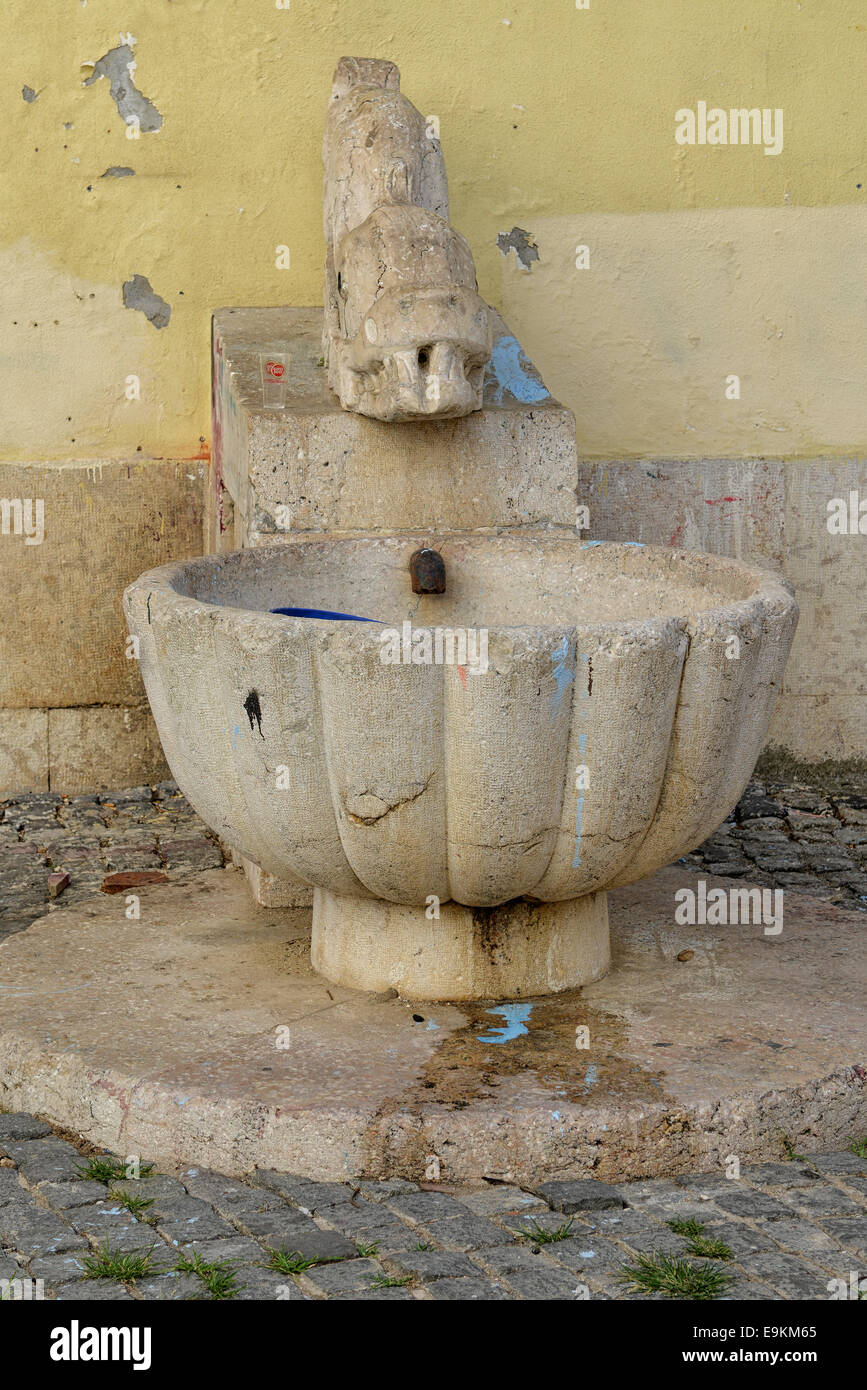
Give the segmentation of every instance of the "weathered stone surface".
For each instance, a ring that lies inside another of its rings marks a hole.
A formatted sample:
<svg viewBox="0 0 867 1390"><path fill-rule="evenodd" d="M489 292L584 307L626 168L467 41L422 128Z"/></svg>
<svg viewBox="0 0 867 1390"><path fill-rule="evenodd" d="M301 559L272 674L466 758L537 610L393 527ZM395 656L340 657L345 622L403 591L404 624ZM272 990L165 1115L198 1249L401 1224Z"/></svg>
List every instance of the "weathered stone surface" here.
<svg viewBox="0 0 867 1390"><path fill-rule="evenodd" d="M89 1243L74 1231L52 1212L22 1203L10 1203L0 1208L0 1242L27 1259L37 1256L47 1256L58 1255L68 1251L86 1249Z"/></svg>
<svg viewBox="0 0 867 1390"><path fill-rule="evenodd" d="M509 1287L524 1299L540 1301L586 1299L586 1286L574 1276L563 1271L550 1268L524 1271L516 1271L505 1277Z"/></svg>
<svg viewBox="0 0 867 1390"><path fill-rule="evenodd" d="M163 1221L159 1223L159 1232L170 1244L179 1248L184 1248L190 1244L201 1241L208 1241L231 1237L234 1233L234 1227L210 1209L202 1215L191 1218L186 1218L175 1221Z"/></svg>
<svg viewBox="0 0 867 1390"><path fill-rule="evenodd" d="M0 1151L13 1160L27 1181L34 1185L41 1182L71 1181L79 1178L83 1159L74 1146L63 1140L52 1137L21 1141L5 1139L0 1142Z"/></svg>
<svg viewBox="0 0 867 1390"><path fill-rule="evenodd" d="M609 1240L584 1231L545 1247L548 1257L572 1272L584 1276L591 1276L596 1279L604 1275L614 1275L621 1269L625 1259L624 1251ZM659 1231L660 1242L664 1240L665 1232Z"/></svg>
<svg viewBox="0 0 867 1390"><path fill-rule="evenodd" d="M104 1279L86 1279L57 1287L55 1295L57 1301L71 1301L75 1302L88 1301L134 1301L133 1296L124 1285Z"/></svg>
<svg viewBox="0 0 867 1390"><path fill-rule="evenodd" d="M587 535L608 540L636 540L731 555L782 570L793 585L804 613L770 727L768 739L808 763L826 759L862 758L867 741L867 707L859 628L863 608L862 565L855 538L830 534L826 524L828 501L859 490L864 496L867 464L863 458L702 458L699 468L692 459L646 458L579 463L577 501L588 506L592 520ZM835 621L826 619L832 606Z"/></svg>
<svg viewBox="0 0 867 1390"><path fill-rule="evenodd" d="M437 1301L501 1301L508 1298L508 1294L498 1285L476 1277L441 1278L430 1285L430 1296Z"/></svg>
<svg viewBox="0 0 867 1390"><path fill-rule="evenodd" d="M426 1233L432 1237L436 1244L448 1250L460 1252L472 1250L503 1243L503 1228L472 1214L443 1220L425 1221L424 1226Z"/></svg>
<svg viewBox="0 0 867 1390"><path fill-rule="evenodd" d="M233 858L245 872L254 900L262 907L312 907L314 888L298 879L286 878L278 878L264 870L242 855L235 853Z"/></svg>
<svg viewBox="0 0 867 1390"><path fill-rule="evenodd" d="M27 710L98 706L137 706L143 702L136 660L127 660L120 597L125 585L145 567L194 555L201 549L201 503L205 474L203 462L147 460L87 460L3 465L3 492L6 497L41 498L44 504L44 538L40 544L25 545L23 537L5 538L0 553L0 589L4 596L4 659L0 668L0 707ZM106 742L102 756L122 769L114 784L147 780L134 773L135 758L125 766L120 750ZM62 720L52 739L52 751L73 757L76 750L61 748ZM51 635L51 641L34 641L33 613L38 613L40 630Z"/></svg>
<svg viewBox="0 0 867 1390"><path fill-rule="evenodd" d="M80 1249L71 1251L65 1254L37 1255L30 1258L27 1267L32 1278L45 1280L46 1284L54 1286L63 1286L78 1280L83 1280L88 1276L84 1258L92 1252L84 1243Z"/></svg>
<svg viewBox="0 0 867 1390"><path fill-rule="evenodd" d="M168 770L150 710L143 704L115 706L108 705L89 708L51 708L48 713L51 756L51 785L59 791L70 794L117 785L127 780L158 779Z"/></svg>
<svg viewBox="0 0 867 1390"><path fill-rule="evenodd" d="M544 1213L548 1210L546 1203L534 1195L514 1186L504 1183L499 1183L494 1186L481 1191L468 1193L464 1200L464 1204L477 1215L487 1217L498 1216L508 1222L519 1215L530 1215Z"/></svg>
<svg viewBox="0 0 867 1390"><path fill-rule="evenodd" d="M811 1163L820 1172L824 1174L845 1176L852 1175L867 1177L867 1155L861 1156L847 1150L826 1154L822 1154L810 1159Z"/></svg>
<svg viewBox="0 0 867 1390"><path fill-rule="evenodd" d="M207 1170L185 1171L184 1178L200 1192L196 1198L183 1192L184 1183L157 1173L133 1185L162 1206L199 1213L205 1203L229 1194L240 1213L248 1209L243 1196L275 1203L295 1225L300 1215L277 1192L278 1183L295 1196L355 1194L318 1209L332 1220L358 1216L357 1249L321 1262L294 1277L268 1269L272 1256L264 1242L240 1235L189 1241L181 1251L164 1242L159 1228L147 1253L147 1274L128 1285L136 1299L210 1299L205 1276L177 1272L180 1257L228 1267L234 1272L233 1299L410 1301L414 1298L454 1301L525 1299L658 1300L662 1297L626 1288L620 1277L625 1264L634 1262L636 1252L677 1254L694 1261L686 1238L671 1233L670 1219L698 1218L706 1234L729 1245L734 1261L719 1257L733 1278L725 1300L825 1299L831 1294L830 1275L851 1287L859 1257L850 1247L863 1238L861 1217L845 1219L848 1250L816 1223L829 1220L822 1210L784 1218L723 1217L717 1204L696 1205L692 1194L703 1195L714 1175L697 1175L693 1183L654 1180L622 1185L625 1207L589 1211L566 1218L547 1209L534 1217L535 1225L557 1237L545 1243L508 1240L521 1197L535 1203L533 1195L513 1186L507 1204L486 1220L472 1212L473 1193L454 1188L450 1193L424 1190L413 1195L448 1199L450 1215L416 1225L411 1217L388 1216L384 1203L407 1195L396 1180L371 1181L350 1189L272 1170L268 1190ZM80 1286L82 1297L128 1297L128 1290L113 1280L89 1279L87 1245L61 1253L42 1253L46 1218L68 1222L68 1211L48 1212L24 1186L14 1191L13 1232L25 1253L0 1255L0 1279L43 1280L45 1296L69 1299ZM784 1177L778 1170L789 1166L799 1184L786 1191L835 1194L840 1189L800 1163L748 1165L754 1176ZM454 1235L483 1225L503 1235L499 1245L487 1241L467 1257L452 1248ZM101 1184L41 1184L38 1197L56 1208L70 1188ZM118 1254L130 1250L129 1227L116 1228L107 1244ZM716 1195L757 1192L743 1177L714 1190ZM867 1213L867 1193L853 1190L857 1211ZM863 1180L847 1174L848 1186ZM427 1206L442 1211L441 1199ZM368 1224L367 1214L384 1225Z"/></svg>
<svg viewBox="0 0 867 1390"><path fill-rule="evenodd" d="M559 1182L551 1182L543 1184L538 1188L539 1195L556 1211L568 1213L583 1211L594 1211L625 1206L625 1201L618 1190L606 1184L593 1179Z"/></svg>
<svg viewBox="0 0 867 1390"><path fill-rule="evenodd" d="M268 1212L260 1214L245 1213L238 1223L242 1230L273 1250L285 1250L290 1253L301 1255L304 1259L323 1259L342 1258L355 1254L355 1246L338 1232L321 1229L315 1222L302 1216L296 1212Z"/></svg>
<svg viewBox="0 0 867 1390"><path fill-rule="evenodd" d="M277 1192L288 1201L308 1212L313 1212L319 1209L350 1202L353 1188L336 1182L316 1182L306 1178L262 1168L256 1171L251 1177L254 1184Z"/></svg>
<svg viewBox="0 0 867 1390"><path fill-rule="evenodd" d="M5 597L4 658L0 672L0 795L31 789L81 789L165 776L165 764L143 698L137 660L127 658L120 595L124 585L147 564L196 554L201 548L205 472L202 462L128 461L72 461L4 465L4 495L40 499L44 507L44 538L40 544L25 544L24 536L5 538L0 557L0 586ZM33 612L53 640L34 642Z"/></svg>
<svg viewBox="0 0 867 1390"><path fill-rule="evenodd" d="M610 959L606 894L597 892L553 904L521 900L481 911L452 902L441 903L435 932L421 909L386 902L332 894L317 888L314 893L313 932L311 942L311 963L323 977L367 991L395 988L403 997L458 1001L468 999L541 995L598 979L607 971Z"/></svg>
<svg viewBox="0 0 867 1390"><path fill-rule="evenodd" d="M793 1207L763 1193L754 1191L744 1191L716 1196L714 1200L717 1206L738 1216L753 1219L764 1219L787 1218L791 1216Z"/></svg>
<svg viewBox="0 0 867 1390"><path fill-rule="evenodd" d="M290 1276L255 1266L244 1266L237 1269L236 1274L234 1301L261 1301L265 1300L288 1301L309 1301L307 1296L301 1290Z"/></svg>
<svg viewBox="0 0 867 1390"><path fill-rule="evenodd" d="M44 1181L39 1184L39 1192L49 1206L56 1210L62 1211L78 1207L91 1206L96 1202L102 1201L106 1196L106 1189L102 1184L94 1181L80 1181L52 1182Z"/></svg>
<svg viewBox="0 0 867 1390"><path fill-rule="evenodd" d="M827 1270L811 1268L793 1257L782 1253L762 1253L757 1255L743 1257L740 1261L741 1266L750 1276L769 1283L781 1291L786 1298L795 1300L828 1298L829 1274ZM840 1278L845 1261L841 1261L839 1266Z"/></svg>
<svg viewBox="0 0 867 1390"><path fill-rule="evenodd" d="M143 1279L136 1282L138 1296L147 1301L173 1301L208 1300L210 1295L204 1283L194 1275L174 1272L167 1273Z"/></svg>
<svg viewBox="0 0 867 1390"><path fill-rule="evenodd" d="M823 1227L836 1240L849 1251L857 1255L862 1261L867 1259L867 1216L859 1217L829 1217L823 1218Z"/></svg>
<svg viewBox="0 0 867 1390"><path fill-rule="evenodd" d="M315 1266L305 1272L305 1280L317 1290L327 1295L360 1290L368 1290L375 1279L387 1277L381 1264L371 1258L362 1258L329 1265Z"/></svg>
<svg viewBox="0 0 867 1390"><path fill-rule="evenodd" d="M425 1224L428 1220L445 1219L461 1216L462 1212L461 1204L447 1194L429 1191L423 1191L391 1198L388 1202L389 1207L403 1218L411 1222Z"/></svg>
<svg viewBox="0 0 867 1390"><path fill-rule="evenodd" d="M0 1145L7 1140L13 1142L39 1139L51 1134L51 1127L43 1121L25 1113L0 1113Z"/></svg>
<svg viewBox="0 0 867 1390"><path fill-rule="evenodd" d="M23 1185L16 1170L12 1168L0 1168L0 1206L21 1200Z"/></svg>
<svg viewBox="0 0 867 1390"><path fill-rule="evenodd" d="M49 784L48 712L43 709L0 709L0 794L10 794L18 792L48 790Z"/></svg>
<svg viewBox="0 0 867 1390"><path fill-rule="evenodd" d="M221 1216L231 1220L242 1219L245 1212L260 1212L282 1208L283 1204L278 1195L259 1188L252 1188L247 1185L208 1170L188 1169L182 1171L183 1184L191 1194L210 1203Z"/></svg>
<svg viewBox="0 0 867 1390"><path fill-rule="evenodd" d="M388 1266L403 1275L409 1276L423 1283L428 1283L443 1278L472 1276L475 1272L475 1267L465 1255L451 1251L431 1250L416 1250L404 1252L396 1252L388 1256Z"/></svg>

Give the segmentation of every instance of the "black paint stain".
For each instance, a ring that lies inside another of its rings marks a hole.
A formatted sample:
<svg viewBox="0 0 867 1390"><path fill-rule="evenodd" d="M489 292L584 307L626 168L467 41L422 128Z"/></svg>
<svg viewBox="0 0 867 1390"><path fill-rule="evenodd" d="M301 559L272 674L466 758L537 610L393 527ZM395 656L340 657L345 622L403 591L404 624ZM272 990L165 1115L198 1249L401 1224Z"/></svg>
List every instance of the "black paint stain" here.
<svg viewBox="0 0 867 1390"><path fill-rule="evenodd" d="M254 721L258 726L260 737L264 738L262 731L262 718L260 702L258 693L255 689L250 691L244 702L244 708L250 723L251 732L253 731Z"/></svg>
<svg viewBox="0 0 867 1390"><path fill-rule="evenodd" d="M592 693L593 675L592 658L588 658L588 698Z"/></svg>

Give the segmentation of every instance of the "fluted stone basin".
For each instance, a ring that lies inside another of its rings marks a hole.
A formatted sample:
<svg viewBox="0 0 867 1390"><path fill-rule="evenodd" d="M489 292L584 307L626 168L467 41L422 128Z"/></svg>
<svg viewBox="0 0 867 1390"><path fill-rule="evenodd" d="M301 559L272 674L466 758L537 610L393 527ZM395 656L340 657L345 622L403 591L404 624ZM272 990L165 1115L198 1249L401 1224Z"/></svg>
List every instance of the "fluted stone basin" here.
<svg viewBox="0 0 867 1390"><path fill-rule="evenodd" d="M313 961L330 978L363 988L393 987L418 998L517 997L568 988L602 976L609 965L605 889L638 879L694 848L724 819L746 785L764 738L797 621L797 606L785 580L745 564L706 554L538 535L318 539L203 558L150 571L128 588L124 602L130 629L139 639L142 674L168 761L185 796L226 842L275 876L297 876L314 885ZM423 545L435 545L446 562L446 593L417 595L410 588L409 557ZM377 622L290 617L269 612L281 606L359 615Z"/></svg>

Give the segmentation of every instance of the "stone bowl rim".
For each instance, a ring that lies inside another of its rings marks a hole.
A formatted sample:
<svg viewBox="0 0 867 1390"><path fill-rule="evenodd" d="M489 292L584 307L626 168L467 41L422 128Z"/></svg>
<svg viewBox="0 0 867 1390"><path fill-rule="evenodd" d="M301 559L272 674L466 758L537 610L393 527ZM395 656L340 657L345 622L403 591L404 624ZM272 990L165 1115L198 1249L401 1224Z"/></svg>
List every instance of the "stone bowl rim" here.
<svg viewBox="0 0 867 1390"><path fill-rule="evenodd" d="M530 644L570 633L609 633L613 636L663 629L673 624L688 631L695 623L732 622L753 611L779 606L799 612L792 584L783 574L736 558L708 552L632 542L586 541L575 535L516 535L449 533L432 542L430 532L351 536L322 534L313 539L244 548L175 561L145 572L124 589L123 599L126 613L133 598L146 589L161 616L170 612L176 617L208 614L212 622L233 626L256 624L273 633L326 641L335 636L356 641L359 646L379 649L378 635L384 628L399 627L401 618L392 622L320 621L273 613L267 610L216 603L182 593L175 585L190 568L219 570L224 564L244 556L286 555L290 545L325 548L368 542L390 542L400 546L442 544L455 540L481 544L503 540L523 540L536 547L574 542L580 549L633 554L639 547L648 560L676 557L675 563L686 567L700 563L707 569L719 568L753 581L754 590L740 599L723 597L726 601L698 611L615 619L587 619L576 622L483 624L490 638L525 638ZM418 628L434 626L428 621L418 621ZM455 620L445 626L464 626Z"/></svg>

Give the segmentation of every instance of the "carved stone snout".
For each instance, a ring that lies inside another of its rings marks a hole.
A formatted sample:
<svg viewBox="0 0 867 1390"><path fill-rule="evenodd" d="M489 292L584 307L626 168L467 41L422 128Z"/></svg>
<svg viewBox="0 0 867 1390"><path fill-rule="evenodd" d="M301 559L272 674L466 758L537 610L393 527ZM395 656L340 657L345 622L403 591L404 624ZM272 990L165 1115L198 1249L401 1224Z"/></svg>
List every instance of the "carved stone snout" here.
<svg viewBox="0 0 867 1390"><path fill-rule="evenodd" d="M330 267L332 330L329 347L329 380L344 407L388 422L425 417L456 417L481 408L484 370L492 349L488 308L476 292L473 259L464 238L434 213L410 205L381 207L345 237L338 250L336 271Z"/></svg>
<svg viewBox="0 0 867 1390"><path fill-rule="evenodd" d="M342 366L339 393L344 406L382 420L403 420L421 416L455 417L480 408L485 367L491 349L487 307L473 291L453 289L390 293L371 305L354 337L337 344L337 357Z"/></svg>

